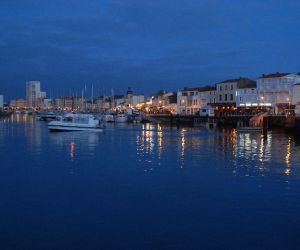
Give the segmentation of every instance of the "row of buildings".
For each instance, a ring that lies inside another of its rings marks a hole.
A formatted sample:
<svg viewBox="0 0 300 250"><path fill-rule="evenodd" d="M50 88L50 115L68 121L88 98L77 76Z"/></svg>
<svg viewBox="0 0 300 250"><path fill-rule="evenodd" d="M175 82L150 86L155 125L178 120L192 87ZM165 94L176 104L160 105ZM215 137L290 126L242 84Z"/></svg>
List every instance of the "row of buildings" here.
<svg viewBox="0 0 300 250"><path fill-rule="evenodd" d="M185 88L177 94L177 112L181 114L196 114L202 106L210 105L220 110L253 109L263 108L268 109L277 114L283 112L288 109L294 108L298 111L300 104L300 74L278 73L262 75L255 81L245 78L232 79L223 81L212 86L193 88Z"/></svg>
<svg viewBox="0 0 300 250"><path fill-rule="evenodd" d="M21 98L13 100L10 101L9 106L12 108L18 108L22 109L33 108L40 107L38 108L43 108L47 107L47 102L52 101L46 98L46 92L41 91L41 85L40 81L27 81L26 84L26 99L21 99Z"/></svg>
<svg viewBox="0 0 300 250"><path fill-rule="evenodd" d="M159 91L151 95L147 98L142 94L134 94L130 87L124 95L101 96L94 98L88 98L83 95L79 96L62 96L52 100L47 98L45 92L41 91L41 86L39 81L30 81L26 83L26 99L17 99L10 102L10 108L19 108L52 109L74 111L106 111L112 109L136 108L151 113L175 113L187 115L193 115L198 113L201 108L209 105L220 112L229 112L238 110L259 109L268 109L276 114L291 109L295 109L296 113L300 113L300 74L282 73L277 72L272 74L263 74L254 81L244 77L226 80L213 85L194 87L186 87L179 91L173 92Z"/></svg>
<svg viewBox="0 0 300 250"><path fill-rule="evenodd" d="M127 92L123 95L100 96L93 98L86 97L86 96L83 92L81 96L76 95L60 96L54 99L50 99L46 97L46 92L41 91L41 83L38 81L27 81L26 84L26 99L19 98L10 101L9 107L13 109L37 109L35 110L52 109L70 111L106 111L112 109L133 108L140 107L145 101L145 96L142 94L134 94L132 90L129 87Z"/></svg>

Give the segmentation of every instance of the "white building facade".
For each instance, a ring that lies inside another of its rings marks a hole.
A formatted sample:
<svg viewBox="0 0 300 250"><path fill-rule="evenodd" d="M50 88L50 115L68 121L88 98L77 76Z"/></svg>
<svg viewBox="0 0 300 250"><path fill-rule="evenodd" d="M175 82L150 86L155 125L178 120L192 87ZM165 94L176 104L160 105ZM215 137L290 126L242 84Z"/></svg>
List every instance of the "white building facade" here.
<svg viewBox="0 0 300 250"><path fill-rule="evenodd" d="M259 100L258 95L257 88L238 88L236 92L236 107L241 107L239 108L247 107L245 108L254 107L258 107L259 105Z"/></svg>
<svg viewBox="0 0 300 250"><path fill-rule="evenodd" d="M256 88L256 84L255 81L253 81L247 78L238 78L236 79L230 79L216 84L216 90L215 94L216 98L216 103L222 104L225 105L236 105L237 101L238 90L240 89L249 88Z"/></svg>
<svg viewBox="0 0 300 250"><path fill-rule="evenodd" d="M26 84L26 97L28 104L29 107L33 107L37 106L37 99L42 98L46 98L46 92L42 92L41 89L41 85L39 81L27 81Z"/></svg>
<svg viewBox="0 0 300 250"><path fill-rule="evenodd" d="M276 114L281 110L287 108L291 104L293 96L294 85L300 82L300 76L296 74L284 73L277 73L279 72L273 74L263 75L257 79L257 87L260 104L262 106L269 106L273 108Z"/></svg>
<svg viewBox="0 0 300 250"><path fill-rule="evenodd" d="M210 101L212 97L211 92L215 90L211 87L199 87L195 88L185 88L181 91L177 91L177 112L178 114L189 115L194 115L199 112L201 108L207 105Z"/></svg>
<svg viewBox="0 0 300 250"><path fill-rule="evenodd" d="M295 106L295 115L299 117L300 117L300 83L293 85L293 92L292 105Z"/></svg>
<svg viewBox="0 0 300 250"><path fill-rule="evenodd" d="M132 100L131 98L132 102L128 104L132 105L134 107L139 104L141 104L145 102L145 96L143 95L132 95Z"/></svg>

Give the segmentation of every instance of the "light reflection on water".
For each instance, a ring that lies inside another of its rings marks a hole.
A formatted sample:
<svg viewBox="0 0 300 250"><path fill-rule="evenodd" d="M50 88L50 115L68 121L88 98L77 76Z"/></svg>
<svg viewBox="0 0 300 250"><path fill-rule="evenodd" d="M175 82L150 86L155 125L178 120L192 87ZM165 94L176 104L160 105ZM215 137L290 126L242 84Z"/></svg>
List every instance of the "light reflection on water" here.
<svg viewBox="0 0 300 250"><path fill-rule="evenodd" d="M34 237L39 244L36 248L30 246L25 249L46 249L44 244L55 244L54 238L44 239L40 232L46 235L63 235L61 242L69 243L84 235L84 241L97 242L97 249L112 249L109 238L114 236L113 244L121 244L113 249L157 249L160 245L164 249L174 249L174 240L183 249L189 244L195 244L189 249L198 249L199 245L209 249L243 249L243 243L232 246L228 239L239 238L241 242L255 242L254 246L264 246L260 249L273 249L265 246L278 246L286 250L300 232L299 210L300 174L300 138L280 131L271 131L265 134L255 133L240 133L234 129L222 129L218 131L208 131L195 128L173 128L150 124L110 124L104 133L69 132L65 133L50 133L45 122L36 122L32 116L15 115L10 118L0 119L0 195L5 206L0 207L1 227L5 224L8 229L0 234L6 239L15 234L21 239L25 234L30 239ZM281 233L284 227L287 240L278 244L279 237L265 237L268 233L273 232L273 236ZM6 223L1 215L14 220L14 223ZM148 248L138 239L146 239L150 242ZM166 232L173 237L170 243L166 238ZM128 243L127 248L123 244L125 238ZM19 214L24 215L20 224ZM156 237L147 238L155 233ZM136 243L139 247L130 247ZM51 249L58 249L56 244ZM64 230L69 227L74 230ZM156 245L150 244L157 241Z"/></svg>
<svg viewBox="0 0 300 250"><path fill-rule="evenodd" d="M299 158L299 145L296 145L295 138L291 135L287 135L281 132L271 131L266 134L256 133L240 133L235 129L225 129L218 131L206 131L193 128L171 128L153 124L127 125L123 124L111 127L103 134L79 132L80 133L49 133L46 124L42 122L36 122L34 116L22 115L13 115L12 117L1 120L0 135L0 141L5 137L25 137L28 151L35 155L41 155L45 147L45 142L48 142L67 154L72 161L76 161L77 157L95 157L99 146L103 143L115 143L117 135L120 142L124 143L124 149L128 146L126 143L136 148L136 161L143 163L145 170L154 170L162 165L165 161L172 161L172 167L198 167L200 163L212 164L215 167L222 167L230 169L235 176L239 173L246 175L254 175L258 174L262 176L269 173L279 173L289 176L299 177L299 168L300 163ZM0 142L0 147L3 148L4 144Z"/></svg>

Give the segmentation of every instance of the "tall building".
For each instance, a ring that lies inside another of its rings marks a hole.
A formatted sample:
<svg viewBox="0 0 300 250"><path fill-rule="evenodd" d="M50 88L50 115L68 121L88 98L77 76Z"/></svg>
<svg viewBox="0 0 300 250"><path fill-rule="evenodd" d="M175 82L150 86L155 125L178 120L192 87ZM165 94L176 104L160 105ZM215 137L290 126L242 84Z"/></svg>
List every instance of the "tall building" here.
<svg viewBox="0 0 300 250"><path fill-rule="evenodd" d="M3 109L4 103L4 99L3 95L0 95L0 109Z"/></svg>
<svg viewBox="0 0 300 250"><path fill-rule="evenodd" d="M37 100L41 98L46 98L46 92L42 92L41 89L40 82L38 81L29 81L27 82L26 83L26 97L28 104L29 107L34 107L38 105Z"/></svg>

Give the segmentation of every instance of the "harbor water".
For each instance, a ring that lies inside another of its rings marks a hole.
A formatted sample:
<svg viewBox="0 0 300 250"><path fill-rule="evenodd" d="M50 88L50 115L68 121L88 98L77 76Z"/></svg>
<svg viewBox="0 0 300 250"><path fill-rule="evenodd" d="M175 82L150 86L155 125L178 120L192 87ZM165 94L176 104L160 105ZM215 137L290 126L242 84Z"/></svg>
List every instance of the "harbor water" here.
<svg viewBox="0 0 300 250"><path fill-rule="evenodd" d="M49 133L46 122L38 122L30 115L14 115L0 120L0 249L179 249L300 249L300 137L280 130L270 131L266 134L255 133L240 133L233 129L210 131L193 128L173 128L147 124L109 124L103 133L83 132Z"/></svg>

